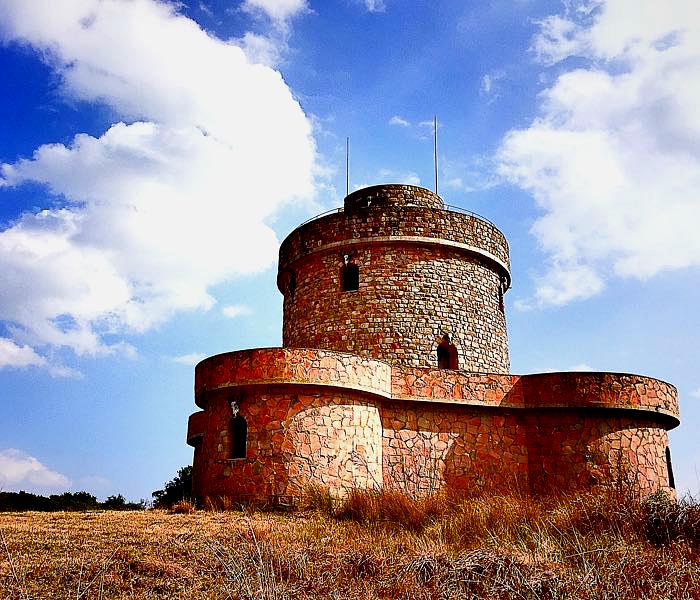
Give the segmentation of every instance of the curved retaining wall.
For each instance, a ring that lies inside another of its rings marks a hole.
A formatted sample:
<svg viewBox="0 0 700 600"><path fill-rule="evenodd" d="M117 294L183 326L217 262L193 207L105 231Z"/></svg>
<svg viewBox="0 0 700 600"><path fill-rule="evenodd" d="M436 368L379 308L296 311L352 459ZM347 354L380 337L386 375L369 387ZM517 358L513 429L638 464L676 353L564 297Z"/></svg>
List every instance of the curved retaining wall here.
<svg viewBox="0 0 700 600"><path fill-rule="evenodd" d="M459 350L459 368L476 371L508 372L509 364L503 294L510 281L507 243L501 232L488 222L475 216L443 210L441 199L431 192L411 186L387 186L365 188L347 197L344 211L314 220L298 228L289 235L280 248L278 286L284 297L283 343L285 347L310 347L345 351L398 364L422 367L436 365L436 347L443 334L448 333ZM343 291L341 279L346 259L359 267L360 282L357 291Z"/></svg>
<svg viewBox="0 0 700 600"><path fill-rule="evenodd" d="M665 453L668 442L667 431L679 424L675 387L655 379L629 374L595 373L555 373L521 376L398 367L338 352L302 349L260 349L214 356L197 365L196 373L197 403L206 410L191 415L187 441L195 446L194 485L197 496L298 496L308 482L322 483L340 494L354 487L392 486L422 495L442 487L511 489L515 484L536 492L585 488L611 480L624 481L643 493L670 487ZM248 423L248 456L244 459L231 459L231 401L235 399Z"/></svg>

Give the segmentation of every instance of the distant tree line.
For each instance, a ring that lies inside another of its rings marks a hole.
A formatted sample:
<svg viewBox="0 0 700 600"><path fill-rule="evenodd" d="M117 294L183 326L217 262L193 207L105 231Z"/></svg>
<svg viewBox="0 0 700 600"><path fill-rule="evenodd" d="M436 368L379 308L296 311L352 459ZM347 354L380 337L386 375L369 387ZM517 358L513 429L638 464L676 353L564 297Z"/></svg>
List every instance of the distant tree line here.
<svg viewBox="0 0 700 600"><path fill-rule="evenodd" d="M23 491L17 492L8 492L0 491L0 512L41 511L77 511L100 510L143 510L149 507L145 499L138 502L128 502L122 494L110 496L103 502L98 502L97 497L85 491L75 492L68 492L46 496ZM192 501L192 466L187 466L179 469L176 476L165 484L164 489L153 491L153 508L168 508L181 501Z"/></svg>
<svg viewBox="0 0 700 600"><path fill-rule="evenodd" d="M176 476L173 479L166 483L164 489L154 491L152 494L154 508L169 508L174 504L183 501L192 502L192 466L187 466L179 469Z"/></svg>
<svg viewBox="0 0 700 600"><path fill-rule="evenodd" d="M76 492L68 492L58 495L43 496L23 491L18 492L0 492L0 512L37 511L76 511L99 510L142 510L147 507L145 501L135 502L128 502L121 494L110 496L103 502L98 502L95 496L84 491Z"/></svg>

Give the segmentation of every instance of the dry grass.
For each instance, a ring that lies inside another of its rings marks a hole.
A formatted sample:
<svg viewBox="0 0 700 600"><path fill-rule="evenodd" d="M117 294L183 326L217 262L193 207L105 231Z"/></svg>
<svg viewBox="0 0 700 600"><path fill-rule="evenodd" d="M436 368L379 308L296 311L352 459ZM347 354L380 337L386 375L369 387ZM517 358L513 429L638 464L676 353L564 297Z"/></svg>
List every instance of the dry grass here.
<svg viewBox="0 0 700 600"><path fill-rule="evenodd" d="M305 510L287 514L201 511L179 514L164 512L0 513L0 599L214 598L253 599L341 598L346 599L421 599L444 598L545 599L700 598L700 509L695 501L672 503L658 496L647 502L605 494L553 499L493 495L471 498L443 494L419 501L394 492L355 492L343 501L334 500L326 490L315 488L307 497Z"/></svg>

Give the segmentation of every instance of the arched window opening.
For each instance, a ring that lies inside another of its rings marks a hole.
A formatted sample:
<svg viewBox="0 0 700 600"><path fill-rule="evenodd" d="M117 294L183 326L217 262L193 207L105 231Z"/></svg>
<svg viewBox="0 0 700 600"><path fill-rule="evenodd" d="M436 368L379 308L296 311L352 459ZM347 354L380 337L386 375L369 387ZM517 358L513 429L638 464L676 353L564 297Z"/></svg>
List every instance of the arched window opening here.
<svg viewBox="0 0 700 600"><path fill-rule="evenodd" d="M353 263L346 263L342 270L342 289L344 292L351 291L357 291L359 288L359 266Z"/></svg>
<svg viewBox="0 0 700 600"><path fill-rule="evenodd" d="M458 354L456 346L452 344L448 334L444 334L440 342L437 347L437 356L438 368L443 369L458 369Z"/></svg>
<svg viewBox="0 0 700 600"><path fill-rule="evenodd" d="M665 453L668 476L668 484L671 489L675 489L675 483L672 466L670 448L666 446Z"/></svg>
<svg viewBox="0 0 700 600"><path fill-rule="evenodd" d="M231 444L231 459L237 459L246 458L247 440L247 424L246 420L240 413L238 403L232 400L231 404L232 416L230 424Z"/></svg>

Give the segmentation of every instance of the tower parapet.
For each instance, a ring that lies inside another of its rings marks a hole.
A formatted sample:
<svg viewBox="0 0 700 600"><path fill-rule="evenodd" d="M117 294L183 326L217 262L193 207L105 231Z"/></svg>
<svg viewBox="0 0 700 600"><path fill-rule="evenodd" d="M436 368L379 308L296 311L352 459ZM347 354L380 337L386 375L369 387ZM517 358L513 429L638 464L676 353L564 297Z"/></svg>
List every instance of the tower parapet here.
<svg viewBox="0 0 700 600"><path fill-rule="evenodd" d="M284 296L283 346L318 348L348 352L407 366L428 367L437 365L436 347L446 333L458 350L458 368L471 371L507 373L509 365L503 296L510 283L508 246L504 236L493 224L473 214L448 209L440 197L426 189L407 185L381 185L359 190L346 197L343 210L310 221L293 231L281 245L277 285Z"/></svg>

